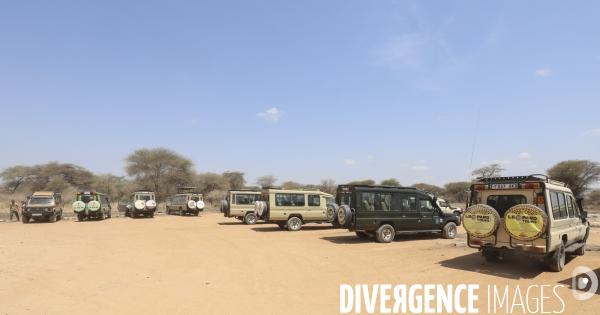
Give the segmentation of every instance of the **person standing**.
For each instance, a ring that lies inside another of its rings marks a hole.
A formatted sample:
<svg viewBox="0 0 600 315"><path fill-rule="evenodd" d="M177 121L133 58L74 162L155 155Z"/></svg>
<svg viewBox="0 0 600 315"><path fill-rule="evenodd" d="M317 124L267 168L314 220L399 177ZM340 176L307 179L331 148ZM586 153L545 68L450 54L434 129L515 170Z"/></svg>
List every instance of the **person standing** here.
<svg viewBox="0 0 600 315"><path fill-rule="evenodd" d="M17 221L20 221L19 213L19 209L20 207L18 203L17 204L13 198L9 206L10 210L10 217L9 222L13 222L12 221L13 214L15 214L17 218Z"/></svg>

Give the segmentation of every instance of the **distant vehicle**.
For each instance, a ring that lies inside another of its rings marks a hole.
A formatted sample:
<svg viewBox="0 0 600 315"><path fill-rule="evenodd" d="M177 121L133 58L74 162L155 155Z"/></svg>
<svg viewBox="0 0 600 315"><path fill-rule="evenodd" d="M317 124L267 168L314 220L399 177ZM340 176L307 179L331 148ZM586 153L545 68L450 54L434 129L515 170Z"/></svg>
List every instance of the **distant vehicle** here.
<svg viewBox="0 0 600 315"><path fill-rule="evenodd" d="M543 262L553 271L563 271L566 255L584 255L587 240L590 230L590 225L587 221L587 212L583 211L581 202L584 198L576 198L566 184L549 178L545 175L535 174L526 176L479 178L477 183L472 184L468 207L463 215L464 227L468 234L467 239L468 246L480 250L486 261L497 261L507 254L517 254L535 258Z"/></svg>
<svg viewBox="0 0 600 315"><path fill-rule="evenodd" d="M435 202L440 209L444 211L451 212L452 212L460 216L463 212L463 208L451 206L447 201L441 198L434 197Z"/></svg>
<svg viewBox="0 0 600 315"><path fill-rule="evenodd" d="M96 191L89 190L87 191L78 191L75 195L75 201L72 205L73 210L77 215L78 221L82 221L87 218L95 218L101 220L112 217L111 210L111 206L108 197L103 193Z"/></svg>
<svg viewBox="0 0 600 315"><path fill-rule="evenodd" d="M28 200L25 208L22 213L22 222L26 224L32 219L36 221L46 220L49 222L55 222L63 218L63 209L61 206L62 199L60 193L49 191L38 191L40 192L35 192L30 196L28 196Z"/></svg>
<svg viewBox="0 0 600 315"><path fill-rule="evenodd" d="M152 218L154 217L154 214L157 209L157 205L155 196L155 192L144 190L138 190L131 194L129 198L128 203L118 205L118 211L126 213L125 216L129 216L135 218L141 215Z"/></svg>
<svg viewBox="0 0 600 315"><path fill-rule="evenodd" d="M358 237L365 238L373 235L380 243L390 243L398 233L409 232L432 232L439 233L443 238L452 239L456 237L457 227L461 224L460 217L453 213L442 211L434 201L433 196L415 188L373 185L338 185L335 202L327 206L327 216L330 221L337 221L344 228L355 232Z"/></svg>
<svg viewBox="0 0 600 315"><path fill-rule="evenodd" d="M242 223L251 225L256 224L258 218L254 211L254 205L256 201L260 201L261 197L261 190L239 189L237 190L228 190L225 200L221 200L221 204L220 209L225 217L234 217L242 221Z"/></svg>
<svg viewBox="0 0 600 315"><path fill-rule="evenodd" d="M326 211L327 204L334 202L334 196L318 190L289 189L289 190L278 187L266 187L262 194L261 201L255 202L255 214L263 221L276 223L280 228L292 231L299 231L304 223L327 223Z"/></svg>
<svg viewBox="0 0 600 315"><path fill-rule="evenodd" d="M166 214L168 215L176 211L180 216L187 214L193 214L194 216L198 216L199 212L205 211L204 210L205 205L203 201L203 195L195 191L196 187L179 187L176 194L166 206Z"/></svg>

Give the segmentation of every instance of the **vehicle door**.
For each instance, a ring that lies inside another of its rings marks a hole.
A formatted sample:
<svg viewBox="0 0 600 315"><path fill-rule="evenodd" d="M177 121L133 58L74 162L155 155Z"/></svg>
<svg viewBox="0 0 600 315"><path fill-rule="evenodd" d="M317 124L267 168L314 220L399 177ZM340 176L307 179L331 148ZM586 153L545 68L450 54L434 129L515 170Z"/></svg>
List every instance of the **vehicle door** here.
<svg viewBox="0 0 600 315"><path fill-rule="evenodd" d="M315 220L317 221L326 220L325 209L326 208L322 207L322 201L324 201L325 200L321 200L321 195L315 194L308 194L307 197L307 214L310 218L310 220Z"/></svg>
<svg viewBox="0 0 600 315"><path fill-rule="evenodd" d="M402 194L400 208L400 217L401 224L399 230L416 230L421 228L421 215L418 206L419 201L416 194Z"/></svg>
<svg viewBox="0 0 600 315"><path fill-rule="evenodd" d="M441 211L434 207L431 199L427 197L423 196L419 196L419 200L421 219L421 229L427 229L436 230L441 229L441 225L443 220L443 218L440 213Z"/></svg>
<svg viewBox="0 0 600 315"><path fill-rule="evenodd" d="M571 194L565 194L566 198L567 215L568 215L571 222L570 226L572 226L568 234L568 239L570 240L579 241L585 237L587 226L581 222L580 213L575 202L575 200Z"/></svg>

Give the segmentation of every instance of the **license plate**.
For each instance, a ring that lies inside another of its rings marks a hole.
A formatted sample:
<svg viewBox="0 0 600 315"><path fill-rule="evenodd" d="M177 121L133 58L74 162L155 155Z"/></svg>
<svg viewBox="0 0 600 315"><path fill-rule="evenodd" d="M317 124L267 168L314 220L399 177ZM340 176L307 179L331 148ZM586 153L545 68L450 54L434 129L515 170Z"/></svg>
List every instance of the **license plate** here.
<svg viewBox="0 0 600 315"><path fill-rule="evenodd" d="M40 213L36 213L32 214L32 216L42 216L42 214Z"/></svg>
<svg viewBox="0 0 600 315"><path fill-rule="evenodd" d="M519 184L515 183L511 183L513 184L491 184L491 189L517 189L519 188Z"/></svg>

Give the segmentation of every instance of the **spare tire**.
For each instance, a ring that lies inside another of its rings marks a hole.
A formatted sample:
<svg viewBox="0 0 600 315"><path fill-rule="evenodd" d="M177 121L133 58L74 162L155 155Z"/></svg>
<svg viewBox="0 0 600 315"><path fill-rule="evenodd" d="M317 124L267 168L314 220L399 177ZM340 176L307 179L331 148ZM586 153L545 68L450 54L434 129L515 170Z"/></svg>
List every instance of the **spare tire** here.
<svg viewBox="0 0 600 315"><path fill-rule="evenodd" d="M255 202L254 213L259 217L261 217L264 209L263 210L264 205L263 202L262 202L258 201L260 202Z"/></svg>
<svg viewBox="0 0 600 315"><path fill-rule="evenodd" d="M196 208L199 210L203 210L205 206L204 202L202 200L198 200L200 201L196 202Z"/></svg>
<svg viewBox="0 0 600 315"><path fill-rule="evenodd" d="M463 213L463 225L468 234L474 237L481 238L493 235L498 229L500 222L500 217L497 211L491 206L483 204L478 204L470 207Z"/></svg>
<svg viewBox="0 0 600 315"><path fill-rule="evenodd" d="M505 213L503 221L503 227L510 236L521 241L532 241L541 237L545 233L548 226L548 217L544 211L534 205L528 204L520 204L512 207Z"/></svg>
<svg viewBox="0 0 600 315"><path fill-rule="evenodd" d="M194 209L196 206L196 202L193 200L189 200L187 203L187 207L190 209Z"/></svg>
<svg viewBox="0 0 600 315"><path fill-rule="evenodd" d="M145 202L142 200L136 200L134 204L135 208L139 210L143 210L145 206Z"/></svg>
<svg viewBox="0 0 600 315"><path fill-rule="evenodd" d="M349 206L345 205L341 205L338 209L337 214L337 218L339 223L344 227L352 220L352 213L350 210Z"/></svg>
<svg viewBox="0 0 600 315"><path fill-rule="evenodd" d="M221 200L220 205L220 209L221 213L226 213L227 204L227 200Z"/></svg>
<svg viewBox="0 0 600 315"><path fill-rule="evenodd" d="M336 221L337 219L337 213L339 209L339 207L337 204L333 203L329 204L328 203L326 210L326 215L328 222L330 222L331 223Z"/></svg>
<svg viewBox="0 0 600 315"><path fill-rule="evenodd" d="M88 203L88 209L91 211L96 211L100 209L100 202L93 200Z"/></svg>
<svg viewBox="0 0 600 315"><path fill-rule="evenodd" d="M268 220L269 220L270 212L270 207L268 203L269 202L261 201L259 202L263 203L263 219Z"/></svg>
<svg viewBox="0 0 600 315"><path fill-rule="evenodd" d="M147 200L145 204L146 208L150 210L154 210L156 207L156 202L153 200Z"/></svg>
<svg viewBox="0 0 600 315"><path fill-rule="evenodd" d="M79 212L84 210L86 205L85 204L84 202L80 201L75 201L72 205L72 210L73 208L74 212Z"/></svg>

